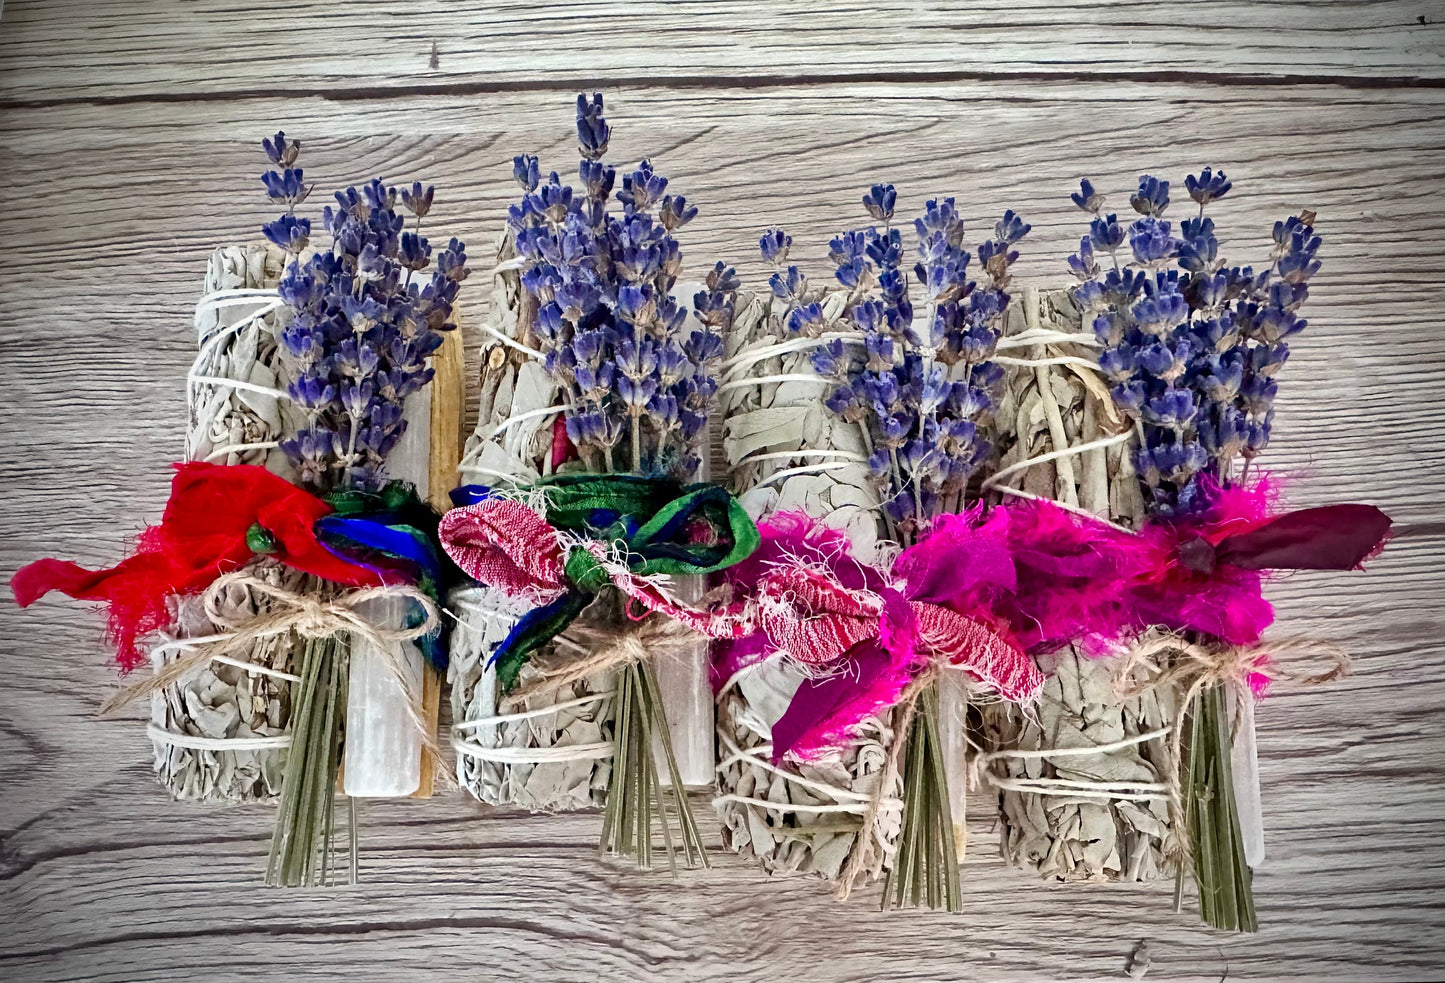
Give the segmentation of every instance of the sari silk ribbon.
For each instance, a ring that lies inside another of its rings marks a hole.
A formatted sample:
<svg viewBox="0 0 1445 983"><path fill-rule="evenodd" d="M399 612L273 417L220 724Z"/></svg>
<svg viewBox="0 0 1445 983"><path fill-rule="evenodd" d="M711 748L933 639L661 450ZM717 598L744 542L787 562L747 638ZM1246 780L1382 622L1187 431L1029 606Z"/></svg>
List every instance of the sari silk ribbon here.
<svg viewBox="0 0 1445 983"><path fill-rule="evenodd" d="M202 591L221 574L240 568L259 555L268 555L293 568L346 587L374 587L400 583L427 585L440 577L439 559L424 530L401 522L402 515L413 521L420 506L405 486L389 487L377 496L347 492L335 506L263 468L249 465L218 465L195 462L176 465L171 493L160 523L140 533L135 552L112 568L92 571L59 559L40 559L18 570L11 580L12 593L23 608L55 589L77 599L102 601L108 605L108 637L116 645L118 662L127 671L144 660L136 639L169 623L168 598ZM445 658L433 644L428 657Z"/></svg>
<svg viewBox="0 0 1445 983"><path fill-rule="evenodd" d="M1116 617L1122 630L1139 631L1158 625L1178 633L1199 632L1238 646L1256 643L1274 618L1273 608L1263 596L1262 583L1270 570L1355 570L1382 550L1390 535L1391 519L1378 507L1360 504L1341 504L1288 512L1276 511L1274 484L1267 478L1251 486L1208 487L1209 505L1197 516L1149 523L1136 535L1112 532L1113 538L1138 551L1139 568L1122 594Z"/></svg>
<svg viewBox="0 0 1445 983"><path fill-rule="evenodd" d="M1383 548L1391 520L1373 506L1349 504L1272 515L1272 490L1265 481L1252 487L1212 488L1211 505L1198 517L1150 524L1135 534L1042 501L1014 503L938 517L920 542L898 554L886 572L852 558L847 537L802 514L778 514L761 524L762 548L728 574L735 586L755 594L754 633L718 647L712 670L716 689L743 668L775 652L783 652L808 673L773 732L773 758L792 752L803 759L845 741L864 717L896 702L907 683L930 663L959 666L1007 700L1026 702L1036 697L1043 680L1031 657L1077 641L1096 653L1154 626L1209 635L1238 646L1255 643L1274 616L1262 593L1263 576L1271 569L1353 569Z"/></svg>
<svg viewBox="0 0 1445 983"><path fill-rule="evenodd" d="M521 501L495 496L484 486L468 486L452 493L457 506L442 517L439 534L442 546L468 577L538 605L520 619L493 656L501 685L510 689L531 654L567 627L602 589L612 585L647 612L661 612L710 637L733 637L745 630L737 612L701 610L678 601L665 586L666 576L701 575L728 568L749 555L758 544L757 527L727 491L712 485L683 486L667 480L627 475L559 475L532 486L545 502L546 517Z"/></svg>
<svg viewBox="0 0 1445 983"><path fill-rule="evenodd" d="M1009 624L975 602L975 596L1016 588L1018 579L1001 540L991 535L966 537L941 524L930 538L898 555L889 575L852 557L846 536L802 514L778 514L761 524L762 545L755 556L728 575L740 588L755 584L756 614L753 636L722 646L714 663L714 685L722 684L738 670L772 652L784 652L809 672L772 730L774 761L789 753L805 759L844 740L864 717L896 702L909 681L931 664L961 668L1007 700L1027 703L1037 698L1044 679ZM958 518L971 523L976 513Z"/></svg>

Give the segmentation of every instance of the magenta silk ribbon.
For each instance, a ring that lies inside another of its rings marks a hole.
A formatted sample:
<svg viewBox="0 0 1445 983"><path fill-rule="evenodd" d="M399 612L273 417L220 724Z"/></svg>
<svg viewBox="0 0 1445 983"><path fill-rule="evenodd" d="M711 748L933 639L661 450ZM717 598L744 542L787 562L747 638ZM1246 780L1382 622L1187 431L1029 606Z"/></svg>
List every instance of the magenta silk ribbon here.
<svg viewBox="0 0 1445 983"><path fill-rule="evenodd" d="M743 668L781 650L810 673L773 731L774 759L790 751L803 759L847 739L863 717L895 702L908 682L929 662L959 667L1007 700L1025 703L1036 698L1044 679L1030 656L1079 640L1095 652L1152 626L1216 637L1232 644L1253 644L1274 616L1260 589L1268 569L1355 569L1384 545L1390 525L1387 515L1371 506L1341 505L1270 515L1271 488L1264 482L1249 488L1216 489L1213 507L1195 521L1150 524L1140 533L1127 532L1045 502L1024 502L938 517L923 540L899 554L886 574L851 558L847 536L801 514L777 515L759 525L763 544L753 556L727 573L733 584L755 596L756 632L719 647L714 659L714 685L720 687Z"/></svg>
<svg viewBox="0 0 1445 983"><path fill-rule="evenodd" d="M729 572L729 580L754 596L756 631L749 637L721 646L715 661L715 683L721 684L738 670L776 651L784 652L810 672L772 730L774 760L790 752L805 758L844 740L863 717L897 701L904 687L929 664L958 667L1009 701L1031 703L1042 689L1043 677L1007 624L966 598L986 586L1004 589L1014 586L1012 565L998 543L977 539L958 553L946 536L934 537L898 555L889 576L850 557L846 536L800 514L780 514L760 524L762 544L752 557ZM935 564L947 558L953 574L944 576Z"/></svg>

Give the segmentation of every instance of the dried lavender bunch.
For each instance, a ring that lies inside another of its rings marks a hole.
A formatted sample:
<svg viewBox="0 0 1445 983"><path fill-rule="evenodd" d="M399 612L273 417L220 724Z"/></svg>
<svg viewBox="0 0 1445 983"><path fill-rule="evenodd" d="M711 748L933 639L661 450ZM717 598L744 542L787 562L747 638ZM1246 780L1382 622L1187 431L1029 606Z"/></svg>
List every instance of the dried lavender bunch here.
<svg viewBox="0 0 1445 983"><path fill-rule="evenodd" d="M1308 295L1307 281L1320 267L1311 211L1275 223L1271 266L1257 274L1251 266L1228 266L1219 252L1213 220L1205 215L1207 205L1225 196L1233 185L1223 172L1207 168L1185 181L1198 213L1180 222L1178 238L1164 215L1170 203L1170 183L1145 174L1130 202L1140 217L1124 228L1087 179L1071 200L1094 218L1069 266L1082 283L1073 293L1104 348L1099 364L1114 384L1114 400L1140 426L1142 439L1136 461L1157 515L1187 514L1204 506L1200 481L1206 475L1223 484L1245 477L1250 463L1269 442L1277 384L1274 377L1289 355L1286 340L1307 326L1297 313ZM1111 269L1102 270L1098 254L1107 252ZM1132 258L1119 259L1126 239Z"/></svg>
<svg viewBox="0 0 1445 983"><path fill-rule="evenodd" d="M733 270L718 262L692 303L703 329L686 331L687 310L672 294L682 267L682 250L673 234L698 214L682 195L667 194L668 181L645 159L621 180L620 212L607 210L617 172L603 161L611 135L600 94L578 96L579 186L565 185L555 171L543 183L537 157L524 155L514 160L514 174L525 195L509 210L508 224L525 267L521 282L537 313L531 327L549 370L571 405L566 424L568 435L591 470L617 471L616 448L624 445L631 471L693 480L700 469L707 419L738 283Z"/></svg>
<svg viewBox="0 0 1445 983"><path fill-rule="evenodd" d="M548 378L561 395L566 440L558 430L543 471L567 467L573 447L587 472L619 470L691 483L701 472L708 419L738 286L733 270L718 262L691 303L698 327L688 325L689 309L675 294L684 258L674 234L698 214L682 195L668 194L668 181L645 159L622 179L616 207L609 209L618 173L604 161L611 135L600 94L578 96L576 120L580 159L575 188L553 171L544 182L537 157L525 154L514 158L514 175L524 195L509 211L508 228L521 270L517 337L541 354ZM618 665L608 686L618 694L611 705L612 757L603 835L604 852L636 855L640 866L651 865L653 817L661 824L669 862L675 862L670 813L674 813L685 862L707 864L699 835L681 790L684 786L663 716L663 689L650 662ZM661 740L673 804L667 803L653 744ZM589 695L603 692L588 681Z"/></svg>
<svg viewBox="0 0 1445 983"><path fill-rule="evenodd" d="M829 242L835 277L847 292L847 301L836 321L825 318L821 291L811 290L797 265L785 265L791 238L773 229L761 241L763 256L778 268L769 282L775 296L789 305L784 322L792 334L818 338L832 331L851 336L832 338L812 355L817 372L836 383L825 402L842 419L865 424L872 473L880 487L886 515L899 539L908 543L936 514L960 509L970 478L992 454L992 444L984 434L998 402L1004 372L992 361L1009 299L1010 268L1019 255L1012 247L1031 229L1011 209L995 224L993 237L978 245L977 256L986 278L982 286L967 277L972 256L965 248L965 229L953 198L930 200L914 223L917 261L912 269L926 310L916 318L900 232L891 226L897 194L891 185L874 185L862 200L868 214L883 226L844 232Z"/></svg>
<svg viewBox="0 0 1445 983"><path fill-rule="evenodd" d="M400 192L377 179L335 194L337 206L323 209L323 223L331 238L331 248L300 259L310 242L311 222L294 214L312 191L296 163L301 145L280 132L262 145L275 167L261 176L270 199L286 205L286 213L262 228L267 238L287 252L290 261L278 289L292 316L281 338L294 366L288 395L307 413L307 424L280 444L297 467L303 483L323 492L342 486L376 490L386 481L384 458L404 432L403 401L433 378L425 360L442 345L442 332L455 328L450 319L460 283L467 277L465 245L453 237L432 263L432 246L419 230L432 205L434 189L417 184ZM398 200L415 221L410 232L397 206ZM416 275L433 269L424 285Z"/></svg>
<svg viewBox="0 0 1445 983"><path fill-rule="evenodd" d="M863 207L878 225L842 233L830 242L830 259L845 299L840 306L827 290L812 290L798 267L786 263L792 240L783 230L769 230L760 241L762 256L776 268L769 282L774 296L786 306L781 319L791 336L820 340L809 359L814 370L831 384L825 405L843 421L859 424L891 537L906 545L914 541L937 515L962 509L972 476L994 453L986 434L1001 395L1004 372L993 360L1009 302L1010 268L1019 256L1013 247L1031 228L1008 210L976 252L987 279L981 284L967 277L972 256L965 248L965 228L953 198L930 200L914 223L916 260L910 276L904 265L903 235L892 227L897 195L892 185L878 184L862 197ZM902 826L895 854L886 862L885 904L960 907L958 858L945 763L951 752L940 741L939 691L934 683L894 711L910 724L903 733ZM916 278L923 306L916 314L910 288Z"/></svg>

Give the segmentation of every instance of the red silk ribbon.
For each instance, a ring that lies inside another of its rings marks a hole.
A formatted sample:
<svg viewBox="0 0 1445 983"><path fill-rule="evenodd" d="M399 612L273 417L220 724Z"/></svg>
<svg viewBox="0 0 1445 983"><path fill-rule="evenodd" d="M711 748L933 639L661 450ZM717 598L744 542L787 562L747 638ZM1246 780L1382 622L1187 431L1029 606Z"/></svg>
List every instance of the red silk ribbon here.
<svg viewBox="0 0 1445 983"><path fill-rule="evenodd" d="M23 608L54 589L78 599L101 601L109 605L107 632L123 669L132 669L144 659L135 639L169 623L168 598L203 590L221 574L245 565L255 554L247 540L253 525L265 530L275 545L268 553L293 568L348 586L380 586L380 575L335 556L315 538L313 523L333 510L325 502L259 466L188 463L176 465L171 494L159 524L145 530L138 538L136 552L112 568L92 571L59 559L42 559L19 569L11 580L12 593Z"/></svg>

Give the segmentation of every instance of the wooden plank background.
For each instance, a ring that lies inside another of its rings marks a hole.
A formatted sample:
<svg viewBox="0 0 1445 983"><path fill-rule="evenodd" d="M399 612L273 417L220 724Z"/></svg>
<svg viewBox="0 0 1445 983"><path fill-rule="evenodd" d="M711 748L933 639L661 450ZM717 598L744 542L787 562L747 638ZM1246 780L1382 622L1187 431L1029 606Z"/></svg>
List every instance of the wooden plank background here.
<svg viewBox="0 0 1445 983"><path fill-rule="evenodd" d="M1284 381L1270 460L1299 505L1361 499L1393 512L1401 535L1367 575L1296 575L1271 587L1287 631L1340 638L1357 658L1353 677L1317 692L1283 688L1261 708L1259 733L1270 858L1256 879L1262 931L1252 938L1215 935L1171 909L1168 886L1050 886L1001 865L985 797L974 799L964 914L878 913L873 891L839 907L813 879L767 879L734 857L676 881L596 860L597 816L491 815L462 796L365 805L362 885L329 891L277 892L260 887L271 811L170 804L150 779L150 747L137 720L97 722L91 714L112 683L96 617L65 600L24 612L0 601L0 977L11 980L434 979L812 981L1118 978L1135 942L1148 940L1156 979L1427 979L1445 975L1445 715L1445 520L1445 284L1445 6L1438 1L1285 3L746 2L442 3L10 0L0 20L0 165L7 197L0 232L0 577L43 553L107 563L161 507L182 436L191 311L211 247L252 237L266 214L258 139L280 127L303 140L307 175L325 189L373 175L438 184L434 224L471 242L480 268L512 194L509 157L528 150L569 169L573 89L606 87L617 163L648 154L703 213L683 234L691 269L725 258L756 279L755 238L766 225L787 226L806 262L821 262L829 234L858 221L857 196L875 179L895 182L904 212L937 193L956 194L975 229L1011 205L1035 225L1020 265L1023 283L1056 284L1081 224L1066 195L1087 174L1122 205L1136 174L1225 166L1237 187L1216 213L1232 257L1261 257L1271 221L1306 206L1319 210L1325 263ZM463 293L469 318L482 317L483 282Z"/></svg>

